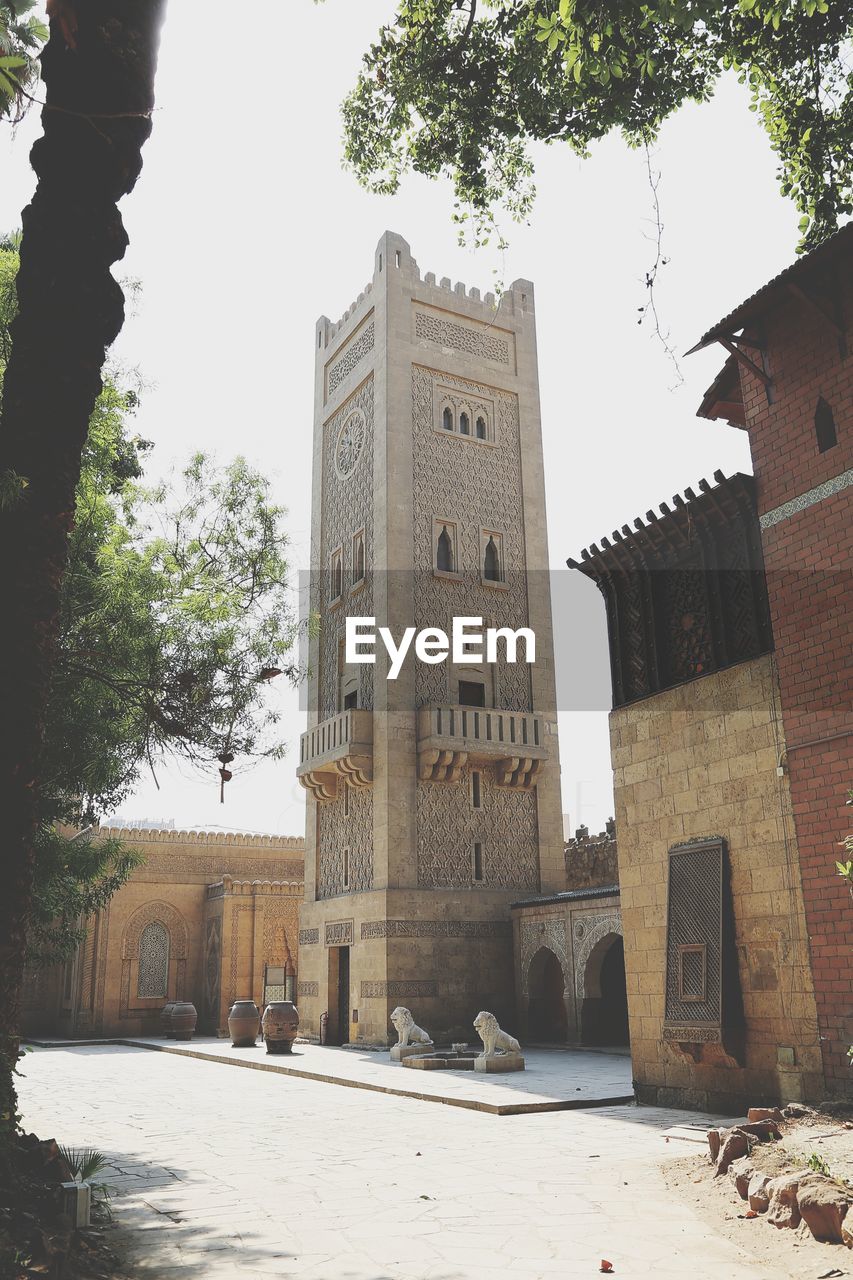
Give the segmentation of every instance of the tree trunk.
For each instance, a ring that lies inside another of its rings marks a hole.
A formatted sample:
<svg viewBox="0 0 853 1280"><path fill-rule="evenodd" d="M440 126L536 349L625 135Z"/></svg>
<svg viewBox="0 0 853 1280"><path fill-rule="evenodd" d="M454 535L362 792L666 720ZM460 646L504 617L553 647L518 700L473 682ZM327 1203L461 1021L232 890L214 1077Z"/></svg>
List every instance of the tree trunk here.
<svg viewBox="0 0 853 1280"><path fill-rule="evenodd" d="M4 658L0 666L0 844L3 876L0 897L0 1166L10 1150L16 1107L13 1074L18 1051L19 1015L24 949L33 878L33 836L38 817L38 759L58 626L59 601L82 453L106 355L124 320L124 298L109 268L124 255L128 241L116 202L134 187L141 168L141 149L150 132L156 59L165 0L54 0L50 39L42 58L46 103L42 115L43 133L30 154L39 181L31 205L25 210L17 285L19 310L11 328L12 346L5 377L0 432L0 477L11 472L25 481L20 497L0 512L0 593Z"/></svg>

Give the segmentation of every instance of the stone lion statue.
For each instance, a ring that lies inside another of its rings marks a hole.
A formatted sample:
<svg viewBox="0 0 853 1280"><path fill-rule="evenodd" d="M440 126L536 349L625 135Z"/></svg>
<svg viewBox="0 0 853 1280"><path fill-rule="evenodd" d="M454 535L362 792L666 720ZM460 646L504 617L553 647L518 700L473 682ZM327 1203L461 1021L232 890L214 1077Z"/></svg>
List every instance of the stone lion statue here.
<svg viewBox="0 0 853 1280"><path fill-rule="evenodd" d="M409 1009L402 1007L398 1007L390 1014L390 1019L398 1035L398 1046L403 1047L410 1045L432 1045L432 1040L428 1033L416 1025Z"/></svg>
<svg viewBox="0 0 853 1280"><path fill-rule="evenodd" d="M480 1011L473 1024L485 1047L480 1057L493 1057L497 1052L512 1053L520 1053L521 1049L518 1041L512 1036L501 1029L495 1015L487 1011Z"/></svg>

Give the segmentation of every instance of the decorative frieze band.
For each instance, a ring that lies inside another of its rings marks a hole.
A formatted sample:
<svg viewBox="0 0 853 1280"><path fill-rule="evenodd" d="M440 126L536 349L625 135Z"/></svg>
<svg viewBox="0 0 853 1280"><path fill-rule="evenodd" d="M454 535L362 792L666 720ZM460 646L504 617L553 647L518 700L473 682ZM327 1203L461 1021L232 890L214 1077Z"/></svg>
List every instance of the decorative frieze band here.
<svg viewBox="0 0 853 1280"><path fill-rule="evenodd" d="M297 997L317 997L319 994L319 984L315 981L299 981L297 984Z"/></svg>
<svg viewBox="0 0 853 1280"><path fill-rule="evenodd" d="M319 941L319 928L306 928L299 930L298 937L299 946L306 945L317 944Z"/></svg>
<svg viewBox="0 0 853 1280"><path fill-rule="evenodd" d="M353 920L347 920L328 922L325 926L325 946L347 946L353 944Z"/></svg>
<svg viewBox="0 0 853 1280"><path fill-rule="evenodd" d="M511 923L502 921L448 920L420 920L389 919L364 922L361 926L361 940L381 939L392 937L432 937L509 938L511 931Z"/></svg>
<svg viewBox="0 0 853 1280"><path fill-rule="evenodd" d="M433 980L393 980L391 981L361 981L361 998L410 998L438 996L438 983Z"/></svg>
<svg viewBox="0 0 853 1280"><path fill-rule="evenodd" d="M719 1027L713 1026L679 1026L665 1025L662 1030L662 1039L666 1042L693 1043L716 1043L721 1041L722 1037Z"/></svg>
<svg viewBox="0 0 853 1280"><path fill-rule="evenodd" d="M769 528L811 506L853 485L853 469L850 469L773 509L760 516L759 522L762 529Z"/></svg>

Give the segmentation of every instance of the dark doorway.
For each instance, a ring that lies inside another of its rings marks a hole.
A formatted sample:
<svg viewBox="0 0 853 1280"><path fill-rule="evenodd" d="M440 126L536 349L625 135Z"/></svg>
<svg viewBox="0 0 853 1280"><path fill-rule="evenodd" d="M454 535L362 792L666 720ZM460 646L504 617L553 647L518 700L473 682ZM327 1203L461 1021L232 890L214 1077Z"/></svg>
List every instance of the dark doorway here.
<svg viewBox="0 0 853 1280"><path fill-rule="evenodd" d="M584 977L584 998L581 1011L582 1044L603 1047L626 1046L629 1042L628 1013L623 940L621 936L613 934L602 940L590 955Z"/></svg>
<svg viewBox="0 0 853 1280"><path fill-rule="evenodd" d="M556 956L549 948L541 947L531 961L528 978L529 1001L528 1006L528 1039L536 1043L566 1043L568 1036L568 1023L564 999L565 980L562 968Z"/></svg>
<svg viewBox="0 0 853 1280"><path fill-rule="evenodd" d="M342 1045L349 1042L350 1009L349 1004L350 968L350 947L331 947L329 951L329 1002L327 1036L327 1043L334 1045Z"/></svg>

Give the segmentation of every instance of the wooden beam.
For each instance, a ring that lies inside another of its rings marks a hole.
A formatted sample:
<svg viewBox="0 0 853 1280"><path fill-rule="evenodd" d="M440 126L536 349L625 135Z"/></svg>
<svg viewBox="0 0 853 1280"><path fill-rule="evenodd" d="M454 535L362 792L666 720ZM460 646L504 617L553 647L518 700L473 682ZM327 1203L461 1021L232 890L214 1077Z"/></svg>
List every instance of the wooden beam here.
<svg viewBox="0 0 853 1280"><path fill-rule="evenodd" d="M748 356L735 345L735 341L721 336L718 340L720 344L736 358L740 364L754 374L766 387L770 385L771 379L769 375L752 361Z"/></svg>

